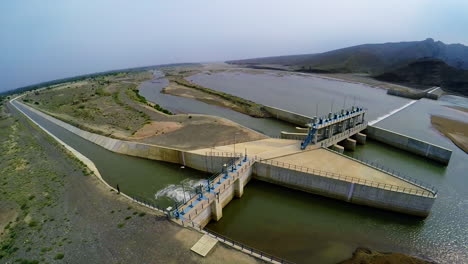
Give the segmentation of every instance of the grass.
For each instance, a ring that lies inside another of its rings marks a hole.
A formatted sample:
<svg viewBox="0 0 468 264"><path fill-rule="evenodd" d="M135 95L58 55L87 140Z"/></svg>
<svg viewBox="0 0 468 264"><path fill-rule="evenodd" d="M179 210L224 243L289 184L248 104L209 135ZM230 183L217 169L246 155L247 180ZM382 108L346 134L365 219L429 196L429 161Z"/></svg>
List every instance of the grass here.
<svg viewBox="0 0 468 264"><path fill-rule="evenodd" d="M131 89L131 90L133 93L133 95L130 95L130 98L132 98L136 101L140 102L140 103L148 105L152 107L156 110L163 113L170 115L173 115L173 113L166 109L165 109L158 104L152 104L147 101L145 97L144 97L139 94L139 90L135 89Z"/></svg>
<svg viewBox="0 0 468 264"><path fill-rule="evenodd" d="M54 259L56 260L60 260L64 258L64 254L62 253L57 253L59 254L55 255Z"/></svg>
<svg viewBox="0 0 468 264"><path fill-rule="evenodd" d="M141 128L148 119L146 115L141 113L125 104L119 97L120 91L134 89L136 86L136 82L148 78L147 73L129 73L121 76L117 75L102 76L99 78L90 79L85 82L71 86L66 86L33 92L23 97L23 101L63 121L82 129L105 136L116 137L115 134L131 136L135 132ZM125 83L117 78L125 77L127 81ZM39 102L38 106L32 102Z"/></svg>
<svg viewBox="0 0 468 264"><path fill-rule="evenodd" d="M214 95L222 99L232 103L241 109L233 109L236 110L241 110L240 112L256 117L268 117L269 115L264 109L262 105L246 99L237 96L222 92L214 90L198 85L187 80L179 76L173 76L168 78L173 82L179 85L193 89L201 91L207 94Z"/></svg>

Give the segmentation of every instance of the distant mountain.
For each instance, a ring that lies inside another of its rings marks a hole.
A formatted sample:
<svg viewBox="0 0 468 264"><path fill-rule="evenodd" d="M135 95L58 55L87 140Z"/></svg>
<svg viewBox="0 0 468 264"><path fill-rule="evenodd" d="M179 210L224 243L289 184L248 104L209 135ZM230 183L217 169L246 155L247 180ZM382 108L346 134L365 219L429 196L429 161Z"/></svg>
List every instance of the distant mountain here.
<svg viewBox="0 0 468 264"><path fill-rule="evenodd" d="M428 87L435 86L440 86L443 90L468 96L468 70L459 69L449 66L442 60L430 58L424 58L412 62L407 65L398 68L373 77L379 80L413 86L415 85Z"/></svg>
<svg viewBox="0 0 468 264"><path fill-rule="evenodd" d="M272 57L250 59L229 61L226 63L254 65L258 64L281 65L289 66L293 70L309 72L340 72L349 73L354 72L374 74L380 74L386 71L395 69L416 60L429 57L441 60L450 66L461 69L468 69L468 47L460 44L447 44L429 38L423 41L402 42L394 43L372 44L365 44L331 51L317 54L312 54Z"/></svg>

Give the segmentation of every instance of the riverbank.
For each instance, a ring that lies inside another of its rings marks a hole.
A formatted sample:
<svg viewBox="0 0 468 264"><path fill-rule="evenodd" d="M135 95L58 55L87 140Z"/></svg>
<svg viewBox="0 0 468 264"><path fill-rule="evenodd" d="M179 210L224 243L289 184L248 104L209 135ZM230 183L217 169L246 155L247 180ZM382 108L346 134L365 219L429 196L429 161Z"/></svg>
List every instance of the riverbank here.
<svg viewBox="0 0 468 264"><path fill-rule="evenodd" d="M467 153L468 153L468 123L463 122L436 115L431 115L431 121L432 125L441 133L450 139L454 144Z"/></svg>
<svg viewBox="0 0 468 264"><path fill-rule="evenodd" d="M172 76L167 78L170 82L169 86L164 89L163 92L168 94L195 99L206 103L220 106L232 109L232 110L255 117L270 117L270 115L264 110L262 105L249 100L226 93L204 87L191 82L181 77Z"/></svg>
<svg viewBox="0 0 468 264"><path fill-rule="evenodd" d="M418 258L403 254L397 253L384 253L375 251L365 248L357 248L353 253L353 257L337 264L430 264L435 262L426 261Z"/></svg>
<svg viewBox="0 0 468 264"><path fill-rule="evenodd" d="M127 74L122 76L103 76L99 79L88 81L79 85L48 89L27 94L22 100L31 106L72 125L84 130L109 137L125 140L142 142L187 150L208 147L221 144L231 144L234 140L241 142L262 139L266 136L226 119L212 116L184 114L174 115L166 114L165 109L152 106L142 100L135 91L138 84L152 78L152 74L148 72ZM236 133L236 138L231 137Z"/></svg>
<svg viewBox="0 0 468 264"><path fill-rule="evenodd" d="M165 216L132 202L110 190L67 151L14 109L0 114L0 152L8 155L0 155L0 168L2 190L0 196L0 262L41 263L148 263L157 260L163 263L173 262L182 263L219 263L228 260L243 263L257 263L258 261L244 254L218 244L207 257L203 258L190 251L190 247L203 235L198 232L183 228L167 220Z"/></svg>

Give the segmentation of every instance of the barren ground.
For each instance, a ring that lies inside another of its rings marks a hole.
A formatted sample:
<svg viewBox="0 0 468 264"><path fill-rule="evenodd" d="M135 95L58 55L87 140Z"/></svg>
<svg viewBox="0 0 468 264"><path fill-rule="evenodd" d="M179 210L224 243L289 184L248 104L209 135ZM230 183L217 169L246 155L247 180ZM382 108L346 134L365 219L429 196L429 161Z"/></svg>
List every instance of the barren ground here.
<svg viewBox="0 0 468 264"><path fill-rule="evenodd" d="M461 149L468 153L468 123L466 123L440 116L432 115L431 118L431 123L436 129L447 137L456 145Z"/></svg>
<svg viewBox="0 0 468 264"><path fill-rule="evenodd" d="M93 175L48 136L33 125L15 110L10 113L1 113L0 120L0 172L1 177L0 210L0 263L24 263L254 263L258 261L249 256L218 244L205 259L190 251L190 247L202 236L198 232L183 228L167 220L164 216L133 203L109 190Z"/></svg>
<svg viewBox="0 0 468 264"><path fill-rule="evenodd" d="M179 115L168 115L157 110L150 104L140 98L136 91L138 84L153 77L150 72L141 72L139 73L124 73L116 75L98 77L84 82L67 84L57 87L30 93L22 99L30 105L66 122L85 130L107 136L127 140L131 140L188 150L233 143L233 135L236 134L236 141L239 142L255 140L265 138L265 136L231 121L221 118L212 116L183 114Z"/></svg>

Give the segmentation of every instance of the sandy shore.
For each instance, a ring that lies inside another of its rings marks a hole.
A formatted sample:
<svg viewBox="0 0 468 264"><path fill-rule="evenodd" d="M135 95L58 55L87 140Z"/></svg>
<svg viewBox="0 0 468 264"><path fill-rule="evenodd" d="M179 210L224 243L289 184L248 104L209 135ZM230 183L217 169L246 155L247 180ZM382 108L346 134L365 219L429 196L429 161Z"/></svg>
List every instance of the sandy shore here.
<svg viewBox="0 0 468 264"><path fill-rule="evenodd" d="M436 129L447 137L456 145L467 153L468 153L468 123L466 123L440 116L432 115L431 118L431 123Z"/></svg>

